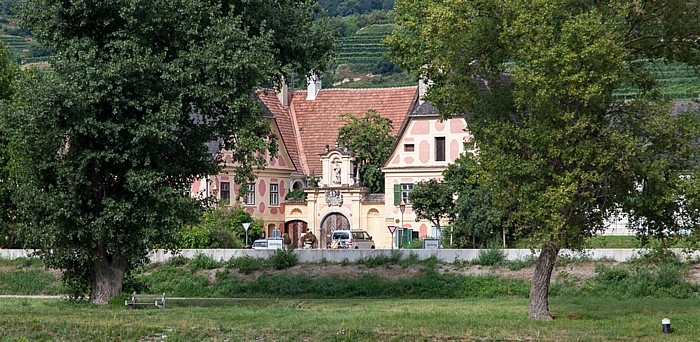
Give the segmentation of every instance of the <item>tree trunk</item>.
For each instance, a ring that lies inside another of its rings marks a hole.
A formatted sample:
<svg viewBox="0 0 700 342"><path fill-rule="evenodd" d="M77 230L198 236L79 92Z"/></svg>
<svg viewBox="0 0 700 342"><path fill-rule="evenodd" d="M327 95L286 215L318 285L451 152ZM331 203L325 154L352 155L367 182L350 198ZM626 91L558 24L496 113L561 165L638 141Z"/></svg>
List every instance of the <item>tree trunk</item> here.
<svg viewBox="0 0 700 342"><path fill-rule="evenodd" d="M548 309L548 292L551 276L559 250L558 246L550 242L545 245L539 256L533 276L529 298L530 303L529 316L530 319L546 320L552 320L553 318Z"/></svg>
<svg viewBox="0 0 700 342"><path fill-rule="evenodd" d="M92 276L93 280L92 285L92 289L90 297L90 302L94 304L103 305L108 304L109 299L117 295L122 291L123 281L127 266L127 258L120 255L114 255L106 253L103 248L99 247L98 250L99 257L93 264Z"/></svg>

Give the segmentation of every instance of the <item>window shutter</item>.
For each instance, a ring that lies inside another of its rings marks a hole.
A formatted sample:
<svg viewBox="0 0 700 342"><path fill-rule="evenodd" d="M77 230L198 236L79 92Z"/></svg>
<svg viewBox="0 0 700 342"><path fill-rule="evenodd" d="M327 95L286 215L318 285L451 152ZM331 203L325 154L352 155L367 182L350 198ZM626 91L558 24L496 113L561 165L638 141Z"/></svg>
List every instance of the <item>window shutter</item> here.
<svg viewBox="0 0 700 342"><path fill-rule="evenodd" d="M401 198L401 184L394 184L394 205L396 206L400 204Z"/></svg>

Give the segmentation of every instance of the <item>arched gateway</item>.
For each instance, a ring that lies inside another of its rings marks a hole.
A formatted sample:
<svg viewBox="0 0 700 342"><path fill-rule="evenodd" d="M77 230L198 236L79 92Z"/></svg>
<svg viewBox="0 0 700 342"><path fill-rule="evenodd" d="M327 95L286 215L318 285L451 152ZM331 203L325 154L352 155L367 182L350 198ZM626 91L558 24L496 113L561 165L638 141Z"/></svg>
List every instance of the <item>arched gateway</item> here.
<svg viewBox="0 0 700 342"><path fill-rule="evenodd" d="M292 244L296 247L302 247L299 240L301 236L305 234L308 230L308 226L306 222L299 220L293 220L285 223L285 233L287 233L292 241Z"/></svg>
<svg viewBox="0 0 700 342"><path fill-rule="evenodd" d="M324 218L321 224L319 237L320 243L321 248L326 248L330 245L332 232L336 230L346 230L350 229L350 225L349 221L343 214L339 213L331 213Z"/></svg>

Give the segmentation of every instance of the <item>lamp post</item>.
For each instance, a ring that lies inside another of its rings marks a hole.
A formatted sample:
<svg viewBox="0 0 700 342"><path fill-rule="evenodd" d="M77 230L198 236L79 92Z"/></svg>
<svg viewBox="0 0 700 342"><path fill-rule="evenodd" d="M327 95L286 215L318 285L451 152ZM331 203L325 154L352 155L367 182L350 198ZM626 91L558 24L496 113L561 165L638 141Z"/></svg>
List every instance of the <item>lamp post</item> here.
<svg viewBox="0 0 700 342"><path fill-rule="evenodd" d="M403 231L404 227L403 217L406 206L406 205L403 199L402 199L399 205L399 209L401 213L401 228L398 235L396 236L400 237L403 235ZM397 240L397 247L401 247L400 246Z"/></svg>
<svg viewBox="0 0 700 342"><path fill-rule="evenodd" d="M243 225L245 232L245 247L248 248L248 232L250 225L250 223L249 222L245 222L241 224Z"/></svg>

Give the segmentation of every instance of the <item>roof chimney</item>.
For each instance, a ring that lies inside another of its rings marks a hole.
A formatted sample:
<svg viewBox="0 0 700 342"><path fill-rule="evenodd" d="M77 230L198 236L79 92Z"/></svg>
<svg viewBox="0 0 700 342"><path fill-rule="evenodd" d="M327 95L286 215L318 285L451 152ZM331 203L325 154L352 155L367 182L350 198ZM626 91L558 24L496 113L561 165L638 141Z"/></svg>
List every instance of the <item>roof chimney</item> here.
<svg viewBox="0 0 700 342"><path fill-rule="evenodd" d="M424 98L427 92L428 88L432 85L432 81L430 80L425 80L421 77L420 79L419 77L418 89L419 105L424 103L425 102Z"/></svg>
<svg viewBox="0 0 700 342"><path fill-rule="evenodd" d="M277 90L276 89L276 94L282 105L286 107L289 106L289 90L285 80L283 79L282 78L281 84Z"/></svg>
<svg viewBox="0 0 700 342"><path fill-rule="evenodd" d="M307 82L307 95L306 100L315 100L318 93L321 89L321 81L320 77L315 74L312 74L308 77Z"/></svg>

